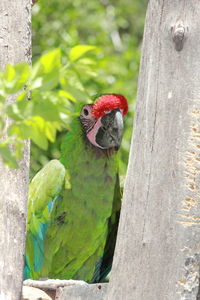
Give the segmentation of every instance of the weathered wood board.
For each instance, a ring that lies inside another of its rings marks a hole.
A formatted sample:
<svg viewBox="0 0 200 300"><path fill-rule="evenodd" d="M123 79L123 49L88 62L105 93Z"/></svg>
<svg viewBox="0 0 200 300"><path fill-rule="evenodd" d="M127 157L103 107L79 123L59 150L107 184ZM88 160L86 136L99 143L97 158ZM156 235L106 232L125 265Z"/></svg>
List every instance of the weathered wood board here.
<svg viewBox="0 0 200 300"><path fill-rule="evenodd" d="M9 169L0 162L0 254L0 300L19 300L21 297L21 288L23 276L23 261L25 238L26 210L28 176L29 158L29 146L27 142L23 158L20 169L16 170ZM0 0L0 70L3 70L8 63L13 64L23 61L30 61L31 53L31 31L30 27L31 21L31 0ZM8 98L8 104L15 100L14 96Z"/></svg>
<svg viewBox="0 0 200 300"><path fill-rule="evenodd" d="M134 128L128 171L125 187L122 212L114 261L109 291L106 299L147 300L197 300L199 295L200 249L200 0L149 0L143 46Z"/></svg>

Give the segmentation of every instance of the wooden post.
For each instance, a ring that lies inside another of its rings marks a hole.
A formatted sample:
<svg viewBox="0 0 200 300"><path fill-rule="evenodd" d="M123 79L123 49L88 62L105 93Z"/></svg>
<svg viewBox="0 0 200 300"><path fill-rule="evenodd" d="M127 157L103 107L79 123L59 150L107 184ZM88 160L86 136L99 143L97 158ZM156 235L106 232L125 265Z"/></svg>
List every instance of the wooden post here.
<svg viewBox="0 0 200 300"><path fill-rule="evenodd" d="M200 0L185 1L181 0L149 0L144 37L137 103L129 164L125 187L122 212L109 291L106 299L147 300L193 300L200 299L199 284L200 260Z"/></svg>
<svg viewBox="0 0 200 300"><path fill-rule="evenodd" d="M5 166L0 161L0 300L19 300L21 297L21 290L24 259L25 234L26 218L26 209L27 189L28 179L29 157L29 146L27 141L20 169L12 170ZM31 19L31 0L0 0L0 69L2 70L9 63L14 64L18 62L25 61L30 62L31 56L31 31L30 27ZM15 101L15 96L8 98L8 103Z"/></svg>

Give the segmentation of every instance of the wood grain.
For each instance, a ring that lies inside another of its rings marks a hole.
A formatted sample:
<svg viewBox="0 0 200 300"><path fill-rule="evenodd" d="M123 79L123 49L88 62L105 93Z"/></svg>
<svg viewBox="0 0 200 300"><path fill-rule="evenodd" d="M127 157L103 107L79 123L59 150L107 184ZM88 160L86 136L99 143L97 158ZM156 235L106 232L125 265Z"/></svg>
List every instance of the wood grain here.
<svg viewBox="0 0 200 300"><path fill-rule="evenodd" d="M145 29L137 101L131 150L123 200L123 204L115 255L109 291L106 299L147 300L195 300L199 298L200 235L200 1L196 0L149 0Z"/></svg>
<svg viewBox="0 0 200 300"><path fill-rule="evenodd" d="M28 181L29 155L29 144L27 141L24 153L24 157L20 165L20 169L14 170L9 169L0 162L0 300L17 300L21 299L21 290L23 273L25 237L26 215L27 185ZM30 62L31 56L31 0L0 0L0 69L3 70L8 63L14 64L18 62L25 61ZM7 98L7 103L15 102L15 96ZM9 120L5 120L9 124Z"/></svg>

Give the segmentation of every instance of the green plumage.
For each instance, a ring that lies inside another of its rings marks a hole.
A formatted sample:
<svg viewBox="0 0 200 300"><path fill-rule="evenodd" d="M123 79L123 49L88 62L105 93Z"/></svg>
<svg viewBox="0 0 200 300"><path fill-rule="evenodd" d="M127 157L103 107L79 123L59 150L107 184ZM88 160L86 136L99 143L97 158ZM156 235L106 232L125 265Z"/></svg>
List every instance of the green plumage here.
<svg viewBox="0 0 200 300"><path fill-rule="evenodd" d="M80 279L90 282L98 281L109 268L112 261L112 257L114 249L117 229L120 206L120 195L118 175L118 161L116 153L109 155L86 143L80 123L77 117L72 126L71 132L67 134L62 145L62 156L61 161L55 160L50 161L33 179L30 185L29 191L26 257L25 277L36 279L43 277L65 279Z"/></svg>

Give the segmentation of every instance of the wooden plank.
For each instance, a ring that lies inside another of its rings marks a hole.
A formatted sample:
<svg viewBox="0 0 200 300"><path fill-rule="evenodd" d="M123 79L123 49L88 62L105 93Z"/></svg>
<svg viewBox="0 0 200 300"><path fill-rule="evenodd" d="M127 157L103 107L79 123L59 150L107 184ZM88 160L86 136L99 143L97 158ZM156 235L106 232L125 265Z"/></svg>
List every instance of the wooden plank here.
<svg viewBox="0 0 200 300"><path fill-rule="evenodd" d="M61 280L57 279L37 280L33 280L29 279L24 281L23 292L23 299L31 300L36 298L40 291L43 291L49 295L53 299L61 300L65 300L70 299L70 300L77 299L82 300L80 299L94 300L92 299L99 300L103 300L107 291L108 283L90 284L80 280ZM26 289L33 287L33 290ZM46 297L41 295L42 299Z"/></svg>
<svg viewBox="0 0 200 300"><path fill-rule="evenodd" d="M111 277L110 288L106 299L165 300L193 300L199 299L200 233L200 45L200 1L196 0L185 1L181 0L149 0L144 38L134 129L128 171L125 186L122 211L113 268Z"/></svg>
<svg viewBox="0 0 200 300"><path fill-rule="evenodd" d="M27 141L23 159L19 170L11 170L5 166L0 162L0 236L0 300L10 300L21 299L21 290L23 269L24 257L23 259L25 242L26 207L29 160L29 144ZM31 57L31 30L30 26L31 18L31 0L14 0L16 1L0 0L0 69L3 70L8 63L14 64L23 61L30 61ZM8 98L8 103L15 101L15 96ZM7 124L10 122L7 119Z"/></svg>
<svg viewBox="0 0 200 300"><path fill-rule="evenodd" d="M61 300L69 300L67 299L74 300L103 300L105 297L107 290L108 284L104 283L105 284L91 284L79 285L79 284L63 288L59 288L56 295L56 299Z"/></svg>

